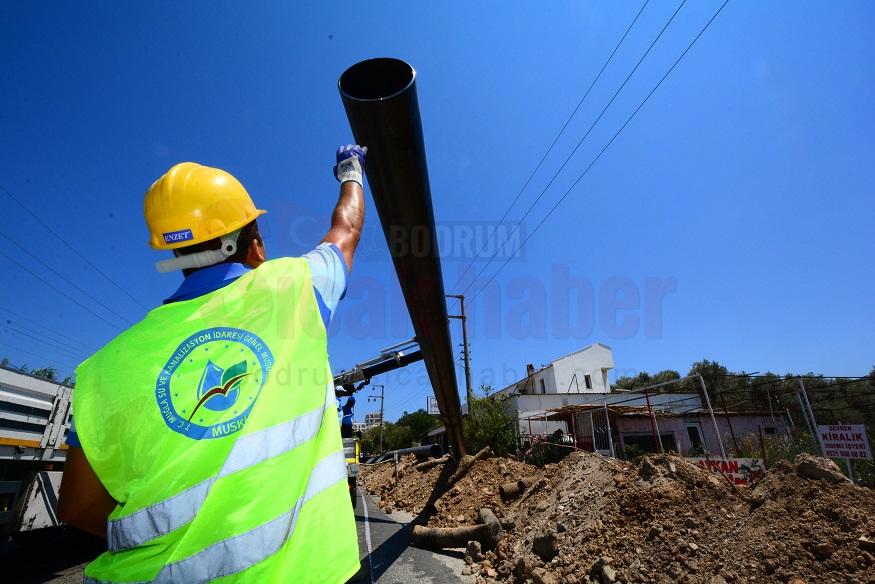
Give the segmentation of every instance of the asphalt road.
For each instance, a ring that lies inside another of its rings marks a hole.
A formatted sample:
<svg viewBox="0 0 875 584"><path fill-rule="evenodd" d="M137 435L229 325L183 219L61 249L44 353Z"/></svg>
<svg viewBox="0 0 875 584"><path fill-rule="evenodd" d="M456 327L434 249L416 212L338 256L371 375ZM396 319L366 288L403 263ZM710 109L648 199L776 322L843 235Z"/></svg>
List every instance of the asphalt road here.
<svg viewBox="0 0 875 584"><path fill-rule="evenodd" d="M359 488L359 502L356 509L356 518L359 536L359 547L362 560L362 569L352 582L371 584L420 584L466 582L473 582L473 577L463 577L460 572L464 566L463 550L446 550L442 552L431 552L410 546L410 528L407 524L413 516L397 513L387 515L381 511L374 500Z"/></svg>
<svg viewBox="0 0 875 584"><path fill-rule="evenodd" d="M364 495L360 489L356 514L362 569L350 583L363 584L400 584L461 583L473 582L473 578L460 576L464 564L462 550L448 550L442 553L431 552L411 547L407 522L413 517L394 513L390 516L382 512L370 496ZM50 583L55 584L78 584L82 582L85 565L104 550L104 542L70 528L61 528L43 531L20 543L10 540L0 543L0 581L20 584Z"/></svg>

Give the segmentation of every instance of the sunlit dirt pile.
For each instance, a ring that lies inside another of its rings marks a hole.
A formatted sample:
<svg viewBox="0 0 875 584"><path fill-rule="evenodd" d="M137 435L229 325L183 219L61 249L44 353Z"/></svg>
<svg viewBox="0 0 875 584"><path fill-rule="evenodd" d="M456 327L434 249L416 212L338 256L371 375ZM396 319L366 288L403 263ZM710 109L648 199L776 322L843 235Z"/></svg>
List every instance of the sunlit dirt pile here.
<svg viewBox="0 0 875 584"><path fill-rule="evenodd" d="M420 473L412 456L400 461L396 478L394 463L364 468L360 477L370 493L379 496L383 510L401 509L419 515L428 527L455 527L475 524L480 507L492 508L505 529L496 549L487 552L474 543L468 547L466 569L485 582L583 583L588 582L701 582L712 584L744 582L875 583L875 491L851 485L829 460L803 455L793 464L780 462L752 487L737 487L674 455L646 456L631 464L577 451L560 462L542 469L500 457L478 461L468 474L432 502L435 483L452 473L440 466ZM518 498L504 502L498 491L501 485L524 478L528 486Z"/></svg>

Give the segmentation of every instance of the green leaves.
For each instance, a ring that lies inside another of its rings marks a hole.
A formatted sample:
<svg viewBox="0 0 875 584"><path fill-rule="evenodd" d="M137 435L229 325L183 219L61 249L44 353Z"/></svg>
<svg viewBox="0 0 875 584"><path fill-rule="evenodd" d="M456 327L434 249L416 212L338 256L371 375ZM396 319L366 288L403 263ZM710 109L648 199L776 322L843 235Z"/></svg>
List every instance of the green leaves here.
<svg viewBox="0 0 875 584"><path fill-rule="evenodd" d="M475 398L468 405L468 414L463 421L464 434L467 451L476 452L489 445L497 456L516 452L516 444L515 425L518 423L515 418L506 412L502 404L489 397ZM492 389L481 386L481 393L485 393Z"/></svg>

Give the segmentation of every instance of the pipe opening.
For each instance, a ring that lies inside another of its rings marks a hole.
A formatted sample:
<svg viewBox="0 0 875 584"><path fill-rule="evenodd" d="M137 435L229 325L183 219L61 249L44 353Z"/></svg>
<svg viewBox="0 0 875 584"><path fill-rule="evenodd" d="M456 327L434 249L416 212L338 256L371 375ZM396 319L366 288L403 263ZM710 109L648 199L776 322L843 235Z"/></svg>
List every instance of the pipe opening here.
<svg viewBox="0 0 875 584"><path fill-rule="evenodd" d="M409 64L401 60L392 58L377 58L363 61L352 66L343 73L339 80L339 88L342 94L350 98L360 100L378 100L393 97L406 89L413 83L415 76L415 71Z"/></svg>

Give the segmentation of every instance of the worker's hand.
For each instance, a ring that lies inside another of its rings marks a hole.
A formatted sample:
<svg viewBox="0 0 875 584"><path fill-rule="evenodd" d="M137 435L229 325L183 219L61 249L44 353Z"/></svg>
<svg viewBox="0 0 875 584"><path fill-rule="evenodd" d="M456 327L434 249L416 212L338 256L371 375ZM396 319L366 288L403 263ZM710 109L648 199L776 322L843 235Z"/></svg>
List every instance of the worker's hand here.
<svg viewBox="0 0 875 584"><path fill-rule="evenodd" d="M368 148L357 145L346 145L338 148L336 155L336 164L334 168L334 173L337 180L341 183L348 181L354 181L363 187L363 173L364 163Z"/></svg>

